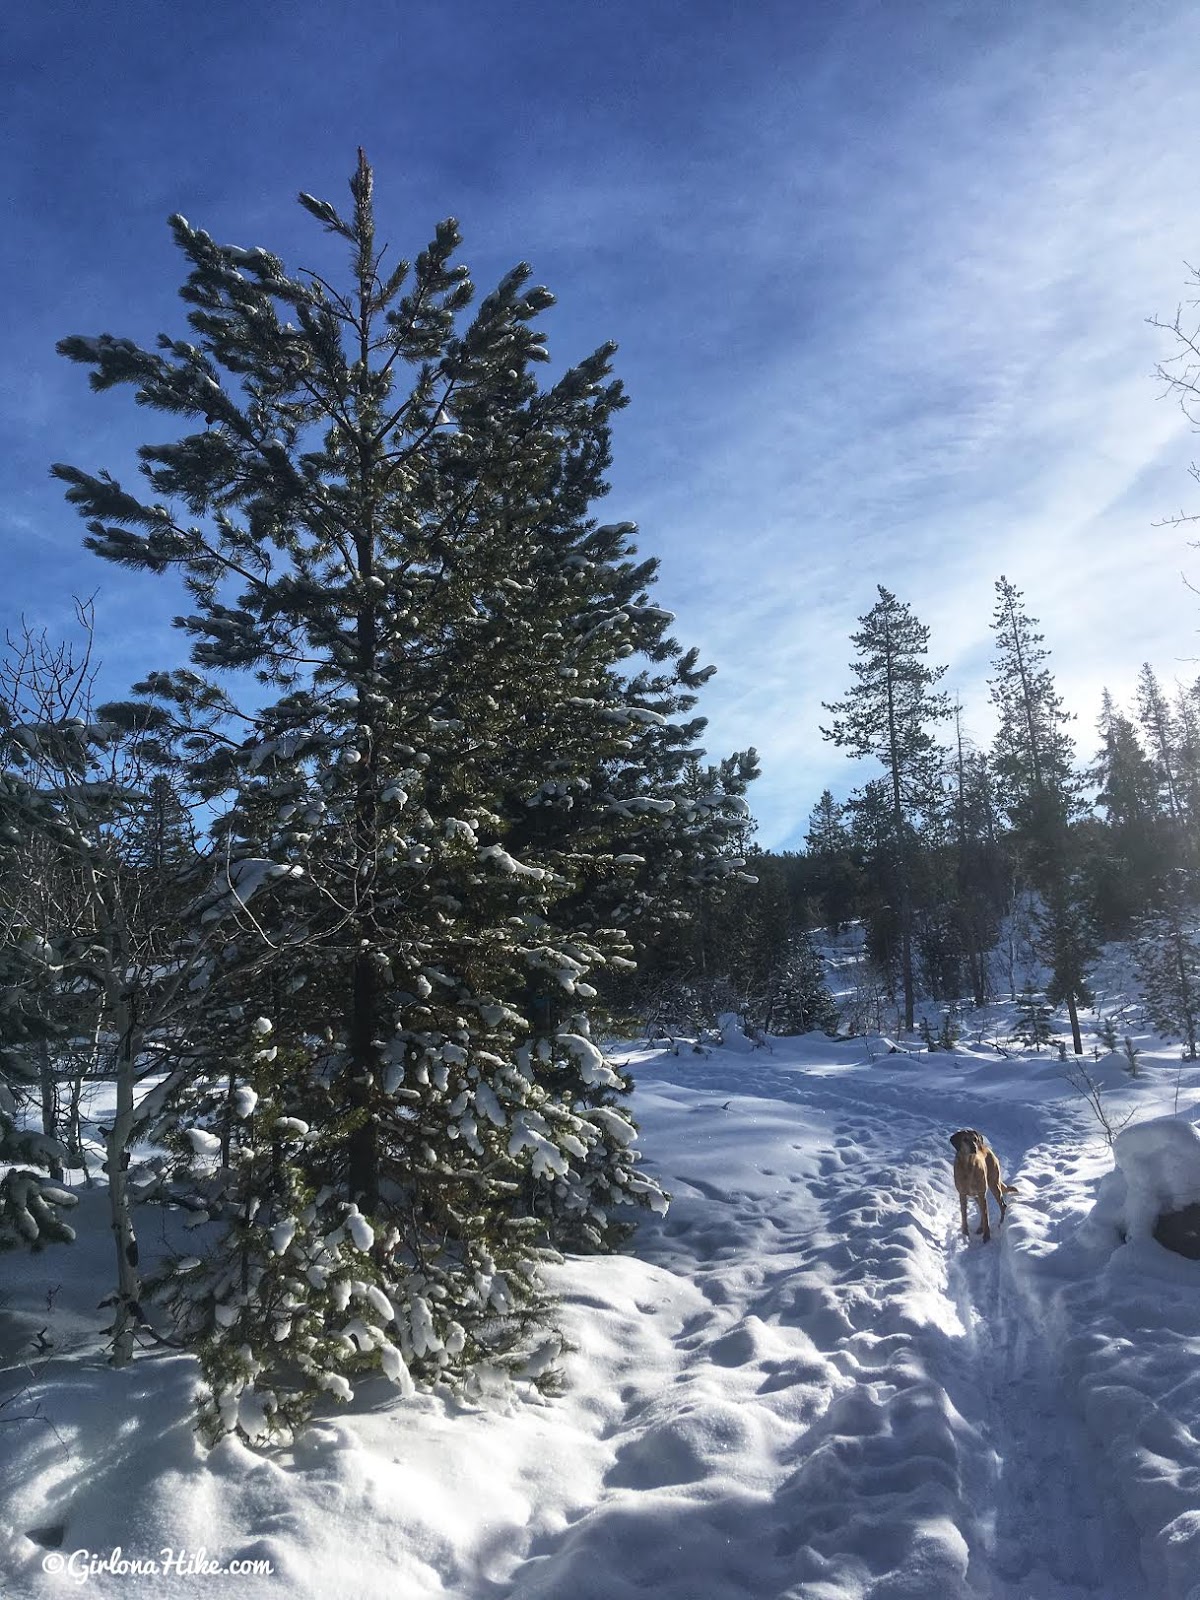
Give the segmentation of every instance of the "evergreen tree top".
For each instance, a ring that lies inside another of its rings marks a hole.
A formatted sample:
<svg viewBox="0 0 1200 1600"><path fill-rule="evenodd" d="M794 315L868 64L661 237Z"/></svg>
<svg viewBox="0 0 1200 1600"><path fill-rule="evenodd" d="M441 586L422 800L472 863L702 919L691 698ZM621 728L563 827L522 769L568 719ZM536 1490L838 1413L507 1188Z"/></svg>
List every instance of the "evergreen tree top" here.
<svg viewBox="0 0 1200 1600"><path fill-rule="evenodd" d="M1074 771L1074 745L1066 727L1072 719L1058 695L1037 621L1025 612L1023 592L1001 575L995 586L997 599L993 619L995 643L994 676L989 681L990 697L998 712L999 726L993 748L994 767L1004 783L1007 807L1015 820L1065 807L1068 813L1078 807L1080 782Z"/></svg>
<svg viewBox="0 0 1200 1600"><path fill-rule="evenodd" d="M938 746L929 726L950 716L949 695L933 689L947 670L945 666L931 667L923 658L928 654L930 630L916 618L910 608L880 584L877 603L860 620L860 629L850 637L859 655L850 668L857 682L843 700L823 705L834 716L830 726L820 728L824 737L845 748L852 759L873 756L885 763L896 785L908 777L926 787Z"/></svg>

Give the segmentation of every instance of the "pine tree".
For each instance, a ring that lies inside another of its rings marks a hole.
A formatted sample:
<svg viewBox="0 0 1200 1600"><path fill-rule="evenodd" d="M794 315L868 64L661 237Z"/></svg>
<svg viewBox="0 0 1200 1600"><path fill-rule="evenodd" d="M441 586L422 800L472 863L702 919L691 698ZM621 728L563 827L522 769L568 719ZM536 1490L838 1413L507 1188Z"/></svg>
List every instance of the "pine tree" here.
<svg viewBox="0 0 1200 1600"><path fill-rule="evenodd" d="M191 814L165 772L156 772L151 775L131 826L124 853L129 870L143 875L147 882L163 883L173 876L183 879L190 879L196 863L195 831Z"/></svg>
<svg viewBox="0 0 1200 1600"><path fill-rule="evenodd" d="M1103 842L1097 900L1101 922L1108 937L1119 937L1127 931L1131 917L1144 903L1168 853L1168 840L1159 813L1159 786L1154 767L1143 752L1132 722L1120 711L1105 688L1099 722L1102 745L1091 775L1097 789L1096 804L1106 812L1108 825Z"/></svg>
<svg viewBox="0 0 1200 1600"><path fill-rule="evenodd" d="M178 1163L164 1179L224 1229L210 1263L178 1262L193 1327L204 1327L209 1431L294 1425L322 1389L345 1396L356 1371L381 1369L395 1381L461 1377L475 1359L518 1364L543 1298L537 1267L558 1241L603 1246L622 1236L621 1213L664 1197L638 1170L625 1079L592 1041L596 975L633 959L617 908L645 926L667 919L681 891L671 860L694 881L735 872L752 757L737 757L693 800L678 792L702 723L676 720L709 674L669 636L670 614L648 600L656 563L635 558L632 524L596 525L589 506L605 490L610 418L626 401L605 346L544 389L533 376L547 349L534 323L553 298L516 267L467 319L473 289L450 221L416 259L387 268L376 237L372 173L361 153L348 216L306 194L301 204L350 251L349 284L287 271L269 252L224 246L175 216L193 340L162 337L157 354L112 337L65 339L62 352L90 366L95 389L131 382L140 402L187 420L194 432L139 452L151 493L144 502L105 475L57 467L101 557L147 571L179 570L192 594L192 670L153 674L141 688L179 727L174 754L217 818L214 880L190 910L195 926L222 934L223 955L200 977L213 988L190 1090L163 1111ZM255 694L217 687L214 672L255 676ZM274 1121L238 1113L255 1092ZM262 1022L272 1042L257 1049L249 1030ZM277 1158L261 1202L248 1198Z"/></svg>
<svg viewBox="0 0 1200 1600"><path fill-rule="evenodd" d="M671 756L652 806L637 799L621 804L628 810L625 873L605 878L593 876L575 898L592 925L612 922L628 930L648 959L639 959L639 985L685 984L693 991L703 1019L714 1021L718 1010L742 1004L754 959L746 944L755 942L750 923L759 921L763 898L754 868L747 865L753 827L744 795L759 771L753 748L711 764L694 755L679 763ZM744 992L733 998L725 993L725 982L731 979Z"/></svg>
<svg viewBox="0 0 1200 1600"><path fill-rule="evenodd" d="M819 915L831 932L838 933L857 913L858 869L854 857L850 831L846 823L847 807L837 804L830 790L825 789L809 817L805 840Z"/></svg>
<svg viewBox="0 0 1200 1600"><path fill-rule="evenodd" d="M768 1012L764 1020L765 1031L781 1036L793 1036L816 1030L836 1034L839 1022L837 1010L825 981L824 964L809 935L801 934L793 938L778 972Z"/></svg>
<svg viewBox="0 0 1200 1600"><path fill-rule="evenodd" d="M1200 925L1187 873L1177 869L1165 877L1154 904L1135 924L1133 950L1142 994L1151 1023L1161 1034L1184 1041L1186 1059L1197 1060L1200 1049Z"/></svg>
<svg viewBox="0 0 1200 1600"><path fill-rule="evenodd" d="M1074 746L1066 727L1070 720L1058 695L1036 620L1026 614L1022 593L1003 576L996 583L997 604L992 622L996 641L995 676L989 680L991 697L1000 718L993 749L993 766L1008 816L1043 906L1038 919L1040 954L1053 967L1055 1002L1067 1005L1076 1055L1084 1051L1077 1009L1090 1001L1084 971L1092 952L1083 932L1089 921L1080 878L1072 858L1071 821L1081 812L1081 783L1074 769Z"/></svg>
<svg viewBox="0 0 1200 1600"><path fill-rule="evenodd" d="M1174 723L1175 739L1173 750L1175 779L1178 801L1183 820L1184 848L1188 865L1194 869L1200 861L1200 711L1194 686L1178 685L1176 694Z"/></svg>
<svg viewBox="0 0 1200 1600"><path fill-rule="evenodd" d="M914 943L923 993L935 1001L956 1002L973 981L968 947L964 938L965 922L958 899L953 838L948 811L940 816L932 811L920 838L920 847L915 856L913 884L914 920Z"/></svg>
<svg viewBox="0 0 1200 1600"><path fill-rule="evenodd" d="M1176 769L1175 736L1174 722L1168 701L1149 663L1144 663L1140 671L1136 694L1137 714L1160 788L1161 806L1176 825L1183 819Z"/></svg>
<svg viewBox="0 0 1200 1600"><path fill-rule="evenodd" d="M1098 934L1089 906L1088 886L1082 873L1065 864L1046 881L1039 911L1035 918L1039 954L1052 971L1046 985L1046 997L1052 1006L1066 1005L1071 1024L1075 1054L1083 1054L1078 1014L1079 1008L1094 1006L1095 998L1089 979L1089 969L1095 958Z"/></svg>
<svg viewBox="0 0 1200 1600"><path fill-rule="evenodd" d="M990 697L1000 720L993 748L993 764L1012 826L1039 843L1055 836L1078 809L1080 784L1073 767L1074 747L1066 726L1070 720L1058 695L1036 620L1026 615L1022 593L1003 576L996 583L997 603L992 623L996 641L995 676L989 680Z"/></svg>
<svg viewBox="0 0 1200 1600"><path fill-rule="evenodd" d="M861 864L859 907L864 936L863 945L877 986L893 1006L902 981L901 953L902 947L900 908L903 900L902 865L895 838L892 799L885 780L871 780L852 793L848 807L851 817L851 837L855 860Z"/></svg>
<svg viewBox="0 0 1200 1600"><path fill-rule="evenodd" d="M835 716L831 727L820 731L853 758L873 757L885 765L891 839L898 889L901 981L903 986L905 1029L912 1031L914 1019L913 909L912 892L914 843L917 826L938 796L939 748L929 726L949 716L948 696L933 689L946 670L925 665L930 632L894 595L879 585L879 601L860 621L860 630L851 637L861 659L850 665L857 681L843 701L824 705Z"/></svg>
<svg viewBox="0 0 1200 1600"><path fill-rule="evenodd" d="M997 811L990 766L984 753L971 748L962 728L961 708L956 705L953 765L947 783L952 811L954 874L953 914L957 929L957 941L965 963L975 1005L984 1005L988 994L987 954L997 939L1006 888L1005 864L998 836Z"/></svg>

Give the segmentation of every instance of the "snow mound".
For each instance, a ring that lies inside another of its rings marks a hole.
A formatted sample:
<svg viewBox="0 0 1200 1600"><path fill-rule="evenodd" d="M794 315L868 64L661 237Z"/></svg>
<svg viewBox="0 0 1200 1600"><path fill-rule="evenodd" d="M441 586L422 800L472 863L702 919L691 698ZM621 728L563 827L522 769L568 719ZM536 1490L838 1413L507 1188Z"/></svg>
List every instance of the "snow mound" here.
<svg viewBox="0 0 1200 1600"><path fill-rule="evenodd" d="M1102 1467L1097 1482L1113 1495L1101 1506L1104 1520L1130 1525L1146 1587L1127 1582L1128 1593L1160 1600L1200 1600L1200 1515L1197 1510L1200 1458L1197 1364L1200 1359L1200 1262L1163 1247L1154 1233L1159 1220L1195 1204L1200 1197L1200 1132L1192 1121L1199 1109L1193 1100L1186 1116L1162 1116L1125 1127L1113 1143L1114 1169L1101 1174L1106 1158L1081 1144L1073 1154L1054 1138L1028 1152L1020 1172L1021 1202L1006 1225L1011 1281L1030 1321L1045 1326L1049 1346L1059 1354L1061 1389L1073 1396L1090 1438L1090 1454ZM1128 1105L1143 1082L1130 1081L1123 1104Z"/></svg>
<svg viewBox="0 0 1200 1600"><path fill-rule="evenodd" d="M1102 1181L1092 1216L1093 1222L1118 1232L1126 1240L1150 1239L1160 1216L1200 1202L1200 1131L1190 1122L1167 1116L1134 1124L1117 1135L1114 1146L1115 1170Z"/></svg>
<svg viewBox="0 0 1200 1600"><path fill-rule="evenodd" d="M717 1022L721 1048L734 1053L751 1054L761 1048L758 1042L748 1035L742 1018L736 1012L725 1012L720 1015Z"/></svg>

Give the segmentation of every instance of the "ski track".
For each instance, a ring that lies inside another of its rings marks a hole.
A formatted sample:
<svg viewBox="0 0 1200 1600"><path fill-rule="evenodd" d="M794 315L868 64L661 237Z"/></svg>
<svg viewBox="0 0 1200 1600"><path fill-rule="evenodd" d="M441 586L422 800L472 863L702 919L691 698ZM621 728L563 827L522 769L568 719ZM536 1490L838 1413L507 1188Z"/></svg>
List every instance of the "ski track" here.
<svg viewBox="0 0 1200 1600"><path fill-rule="evenodd" d="M1052 1333L1024 1313L1010 1282L1008 1253L968 1252L953 1258L951 1278L967 1327L982 1402L980 1427L992 1453L989 1515L983 1520L991 1600L1085 1600L1132 1600L1150 1593L1136 1556L1139 1536L1105 1478L1063 1372Z"/></svg>
<svg viewBox="0 0 1200 1600"><path fill-rule="evenodd" d="M998 1228L991 1248L961 1240L951 1176L947 1116L986 1127L998 1120L997 1102L959 1082L942 1089L881 1075L850 1085L839 1071L771 1066L756 1058L753 1078L773 1099L804 1108L797 1130L824 1116L829 1135L816 1156L801 1139L796 1171L759 1167L760 1180L782 1179L771 1197L695 1174L674 1180L675 1202L666 1220L643 1230L637 1256L699 1287L704 1303L681 1318L673 1340L676 1370L665 1396L640 1380L633 1357L619 1412L606 1426L615 1451L598 1500L562 1529L538 1536L486 1593L495 1600L621 1600L649 1592L690 1600L671 1578L680 1550L710 1575L705 1600L776 1596L783 1600L1152 1600L1137 1560L1138 1535L1108 1483L1060 1368L1055 1338L1013 1283L1013 1251ZM1080 1133L1077 1107L1004 1104L1001 1148L1006 1180L1019 1186L1025 1152L1070 1149ZM646 1071L644 1080L668 1097L672 1080L711 1091L710 1117L754 1101L754 1087L729 1058ZM765 1463L760 1484L724 1480L720 1456L750 1444Z"/></svg>

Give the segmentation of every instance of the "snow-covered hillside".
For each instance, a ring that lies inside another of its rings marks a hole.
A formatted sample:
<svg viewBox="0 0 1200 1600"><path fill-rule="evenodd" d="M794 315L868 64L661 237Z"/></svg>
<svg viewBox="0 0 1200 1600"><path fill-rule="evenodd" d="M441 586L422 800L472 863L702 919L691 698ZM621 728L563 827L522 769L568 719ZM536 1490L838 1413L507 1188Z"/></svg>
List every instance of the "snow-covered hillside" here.
<svg viewBox="0 0 1200 1600"><path fill-rule="evenodd" d="M207 1454L193 1437L191 1357L161 1351L118 1373L105 1366L95 1335L108 1264L98 1192L83 1195L79 1243L4 1261L0 1554L6 1597L276 1594L320 1600L350 1593L399 1600L700 1600L966 1600L1200 1600L1200 1262L1168 1252L1150 1236L1150 1195L1161 1177L1161 1203L1183 1204L1200 1176L1200 1069L1180 1070L1173 1049L1145 1050L1137 1078L1115 1057L1087 1061L1110 1121L1174 1118L1119 1141L1124 1173L1054 1051L1004 1056L987 1042L933 1055L887 1054L880 1040L807 1038L767 1047L630 1051L647 1159L675 1196L666 1218L647 1218L627 1255L570 1260L557 1270L569 1343L562 1397L536 1404L481 1387L473 1403L364 1387L352 1412L330 1408L289 1453L257 1455L231 1438ZM984 1130L1017 1191L991 1245L961 1240L948 1134L963 1125ZM273 1575L81 1573L119 1548L123 1562L178 1556L270 1562Z"/></svg>

